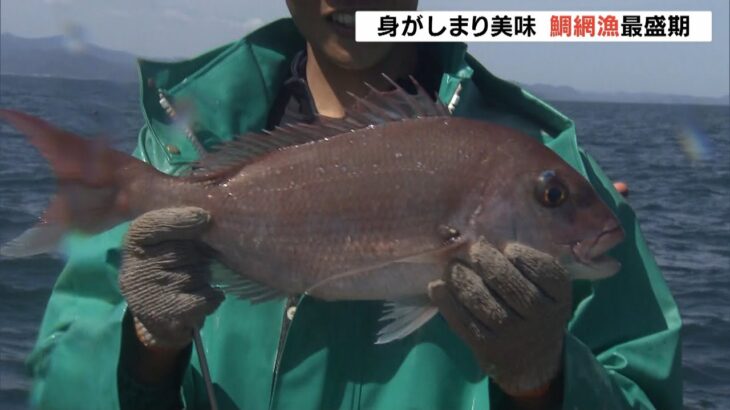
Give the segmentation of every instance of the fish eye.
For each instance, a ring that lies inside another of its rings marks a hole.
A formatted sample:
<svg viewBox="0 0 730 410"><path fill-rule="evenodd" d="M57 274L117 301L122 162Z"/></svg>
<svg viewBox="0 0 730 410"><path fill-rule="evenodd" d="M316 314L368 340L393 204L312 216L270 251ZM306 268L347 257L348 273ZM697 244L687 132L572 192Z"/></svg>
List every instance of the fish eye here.
<svg viewBox="0 0 730 410"><path fill-rule="evenodd" d="M568 198L568 191L554 171L550 170L544 172L539 176L535 194L537 199L543 206L552 208L560 206Z"/></svg>

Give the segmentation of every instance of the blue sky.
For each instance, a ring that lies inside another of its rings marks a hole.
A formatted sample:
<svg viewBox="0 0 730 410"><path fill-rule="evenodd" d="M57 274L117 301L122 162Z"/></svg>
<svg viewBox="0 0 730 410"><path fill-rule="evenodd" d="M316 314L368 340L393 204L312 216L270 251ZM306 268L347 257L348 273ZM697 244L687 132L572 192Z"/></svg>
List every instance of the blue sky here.
<svg viewBox="0 0 730 410"><path fill-rule="evenodd" d="M524 43L520 44L472 43L470 49L490 70L501 77L522 82L567 85L583 90L607 92L614 91L654 92L703 96L720 96L730 93L730 2L725 0L594 0L589 2L584 0L420 0L421 10L709 10L713 12L713 43L585 44L568 43L536 44ZM81 27L86 41L110 48L128 51L147 57L182 57L195 55L217 45L233 40L268 21L288 15L284 0L129 0L113 1L91 0L3 0L0 4L0 30L28 37L38 37L60 34Z"/></svg>

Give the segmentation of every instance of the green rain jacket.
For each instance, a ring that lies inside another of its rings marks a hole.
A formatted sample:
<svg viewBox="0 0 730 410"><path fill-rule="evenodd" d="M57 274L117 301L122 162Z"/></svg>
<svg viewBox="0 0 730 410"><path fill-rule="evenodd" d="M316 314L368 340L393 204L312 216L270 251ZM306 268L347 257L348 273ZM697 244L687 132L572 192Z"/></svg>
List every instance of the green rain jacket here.
<svg viewBox="0 0 730 410"><path fill-rule="evenodd" d="M410 337L385 345L373 345L381 304L377 302L326 302L306 297L300 300L286 339L279 345L286 301L277 300L255 305L229 296L206 321L201 333L221 408L258 410L353 409L498 409L503 396L480 370L471 353L439 315ZM680 372L680 318L674 300L646 244L633 212L590 156L577 146L574 122L517 86L494 77L466 52L464 44L436 44L432 50L443 71L438 97L449 103L458 87L461 91L455 114L498 122L519 128L544 142L584 175L619 217L626 232L626 241L611 252L624 266L616 276L596 283L574 282L575 307L566 336L564 360L564 409L682 408L682 386ZM135 155L170 174L196 158L196 150L179 129L171 123L159 103L158 88L174 100L194 98L198 115L193 128L201 143L207 147L245 132L262 130L280 85L289 75L289 61L305 44L290 19L269 24L241 40L187 61L172 63L140 62L142 105L145 121ZM36 347L27 361L34 377L31 401L35 407L66 409L119 409L118 374L122 320L127 306L118 288L119 250L126 224L91 238L68 238L69 259L56 284L48 304ZM194 352L184 371L182 397L187 408L207 408L207 397Z"/></svg>

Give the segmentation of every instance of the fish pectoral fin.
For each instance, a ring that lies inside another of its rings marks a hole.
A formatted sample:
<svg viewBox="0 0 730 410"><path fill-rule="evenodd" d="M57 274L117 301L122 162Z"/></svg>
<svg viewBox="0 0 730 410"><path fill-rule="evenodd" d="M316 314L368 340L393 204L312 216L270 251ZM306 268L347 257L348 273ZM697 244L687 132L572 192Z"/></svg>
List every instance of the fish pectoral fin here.
<svg viewBox="0 0 730 410"><path fill-rule="evenodd" d="M379 320L382 322L391 321L381 328L378 333L378 337L375 344L385 344L405 337L409 335L429 321L439 311L436 307L431 305L427 297L423 297L398 301L389 301L385 303L383 314Z"/></svg>
<svg viewBox="0 0 730 410"><path fill-rule="evenodd" d="M237 274L223 264L215 263L211 266L212 276L211 283L220 289L225 293L241 299L245 299L255 304L286 296L284 293L252 279L247 278Z"/></svg>
<svg viewBox="0 0 730 410"><path fill-rule="evenodd" d="M421 253L400 259L394 262L396 263L432 264L445 265L452 258L457 249L465 243L461 241L455 241L442 247L429 252Z"/></svg>
<svg viewBox="0 0 730 410"><path fill-rule="evenodd" d="M315 294L319 290L336 282L397 263L426 264L433 264L445 266L452 257L465 242L461 240L455 240L440 247L398 258L385 260L380 261L371 265L362 266L339 273L329 277L311 286L302 293L309 295Z"/></svg>

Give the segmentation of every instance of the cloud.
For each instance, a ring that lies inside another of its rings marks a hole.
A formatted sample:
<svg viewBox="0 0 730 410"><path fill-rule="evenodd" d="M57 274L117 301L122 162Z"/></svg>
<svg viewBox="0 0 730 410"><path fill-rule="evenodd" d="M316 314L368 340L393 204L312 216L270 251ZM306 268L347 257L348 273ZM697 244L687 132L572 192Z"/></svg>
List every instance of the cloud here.
<svg viewBox="0 0 730 410"><path fill-rule="evenodd" d="M162 11L162 16L169 19L183 22L190 23L194 21L193 17L177 9L168 8Z"/></svg>
<svg viewBox="0 0 730 410"><path fill-rule="evenodd" d="M111 16L123 18L129 17L132 15L129 11L121 9L111 8L106 10L107 14Z"/></svg>
<svg viewBox="0 0 730 410"><path fill-rule="evenodd" d="M264 23L263 19L256 17L249 19L241 23L241 28L243 28L246 32L254 30L258 28L264 24Z"/></svg>
<svg viewBox="0 0 730 410"><path fill-rule="evenodd" d="M227 18L216 16L210 16L206 19L207 22L216 26L220 26L237 31L238 32L247 33L258 28L264 24L264 20L259 17L255 17L242 20L241 19Z"/></svg>

